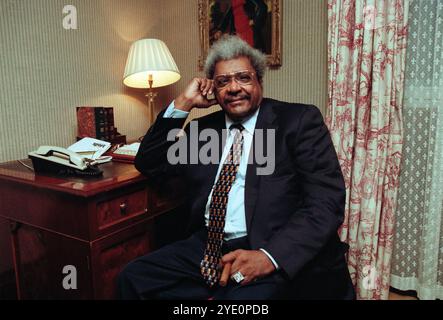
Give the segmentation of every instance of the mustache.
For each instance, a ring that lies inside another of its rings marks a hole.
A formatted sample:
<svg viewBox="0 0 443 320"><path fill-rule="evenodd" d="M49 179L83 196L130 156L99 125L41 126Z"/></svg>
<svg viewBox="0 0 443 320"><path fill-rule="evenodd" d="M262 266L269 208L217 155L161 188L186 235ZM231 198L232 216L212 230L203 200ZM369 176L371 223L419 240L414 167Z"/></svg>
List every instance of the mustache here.
<svg viewBox="0 0 443 320"><path fill-rule="evenodd" d="M228 103L236 101L246 99L244 100L248 100L250 99L250 95L244 94L240 95L235 95L226 97L224 100L225 103Z"/></svg>

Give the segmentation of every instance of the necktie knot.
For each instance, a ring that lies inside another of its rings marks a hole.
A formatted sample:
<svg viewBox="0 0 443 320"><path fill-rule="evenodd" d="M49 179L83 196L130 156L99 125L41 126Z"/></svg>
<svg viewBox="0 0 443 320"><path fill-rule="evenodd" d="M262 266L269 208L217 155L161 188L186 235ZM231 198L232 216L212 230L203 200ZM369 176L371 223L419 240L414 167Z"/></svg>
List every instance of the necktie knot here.
<svg viewBox="0 0 443 320"><path fill-rule="evenodd" d="M235 123L230 126L230 130L236 129L240 131L241 132L245 129L241 123Z"/></svg>

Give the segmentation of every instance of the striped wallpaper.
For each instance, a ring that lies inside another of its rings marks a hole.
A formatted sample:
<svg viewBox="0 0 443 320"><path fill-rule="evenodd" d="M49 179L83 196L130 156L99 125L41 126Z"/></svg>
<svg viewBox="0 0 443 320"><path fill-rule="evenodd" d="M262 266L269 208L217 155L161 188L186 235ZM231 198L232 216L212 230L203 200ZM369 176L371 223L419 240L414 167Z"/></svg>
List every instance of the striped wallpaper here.
<svg viewBox="0 0 443 320"><path fill-rule="evenodd" d="M0 162L26 157L28 152L44 144L67 146L75 141L76 131L75 107L85 105L114 107L116 126L121 133L127 135L128 140L133 140L144 134L149 125L146 104L143 90L126 88L121 81L130 44L137 39L149 37L159 38L167 44L182 74L182 78L178 83L158 90L159 95L156 101L157 112L177 95L198 72L197 62L199 53L197 13L197 0L69 0L0 0ZM326 0L283 0L283 65L280 69L269 71L265 78L265 96L288 101L312 103L324 110L326 102L327 9ZM63 25L63 7L68 3L77 7L78 30L64 30ZM194 112L194 116L201 116L201 112Z"/></svg>

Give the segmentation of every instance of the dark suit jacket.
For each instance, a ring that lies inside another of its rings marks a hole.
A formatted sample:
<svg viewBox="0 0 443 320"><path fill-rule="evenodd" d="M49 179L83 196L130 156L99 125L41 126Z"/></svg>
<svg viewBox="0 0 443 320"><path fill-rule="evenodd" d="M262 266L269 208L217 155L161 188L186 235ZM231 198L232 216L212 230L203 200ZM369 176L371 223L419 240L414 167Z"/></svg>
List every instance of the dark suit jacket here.
<svg viewBox="0 0 443 320"><path fill-rule="evenodd" d="M257 175L257 164L255 160L247 168L245 187L245 207L248 238L252 249L263 248L273 256L287 278L301 291L299 297L308 297L316 295L317 290L325 291L327 286L331 287L331 292L323 297L340 298L350 295L349 275L344 257L346 246L339 241L337 230L343 221L345 198L345 188L340 166L327 128L318 109L313 106L287 103L265 98L261 104L255 129L275 129L275 172L270 175ZM171 175L181 175L186 182L190 211L190 225L192 230L197 230L204 225L205 206L216 175L218 164L200 164L170 165L166 159L167 149L174 143L165 140L169 130L182 127L185 119L164 118L162 112L143 140L135 164L138 170L150 177L163 179ZM197 119L199 132L207 127L215 129L220 133L225 127L225 116L223 110ZM223 146L221 144L219 152L220 157ZM185 131L189 134L189 125ZM200 141L199 146L206 143Z"/></svg>

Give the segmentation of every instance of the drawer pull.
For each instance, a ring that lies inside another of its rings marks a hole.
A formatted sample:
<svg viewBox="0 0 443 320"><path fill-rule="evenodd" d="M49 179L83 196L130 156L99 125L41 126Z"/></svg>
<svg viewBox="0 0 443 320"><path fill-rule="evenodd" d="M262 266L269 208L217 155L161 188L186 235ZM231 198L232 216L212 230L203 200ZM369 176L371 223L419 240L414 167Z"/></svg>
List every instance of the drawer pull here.
<svg viewBox="0 0 443 320"><path fill-rule="evenodd" d="M127 204L128 203L124 202L120 204L120 212L122 215L126 215L127 211Z"/></svg>

